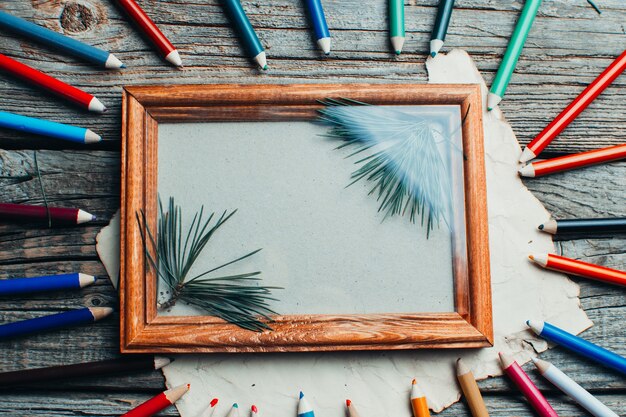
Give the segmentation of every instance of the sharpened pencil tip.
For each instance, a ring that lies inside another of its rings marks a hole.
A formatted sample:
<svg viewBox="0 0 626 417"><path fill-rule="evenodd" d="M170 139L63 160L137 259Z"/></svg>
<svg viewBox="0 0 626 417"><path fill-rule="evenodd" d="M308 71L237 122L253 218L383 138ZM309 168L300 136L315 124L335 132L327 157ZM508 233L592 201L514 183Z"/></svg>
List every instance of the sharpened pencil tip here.
<svg viewBox="0 0 626 417"><path fill-rule="evenodd" d="M346 399L346 403L347 407L350 407L351 405L351 401L350 399Z"/></svg>
<svg viewBox="0 0 626 417"><path fill-rule="evenodd" d="M264 71L268 69L268 65L265 65L263 68Z"/></svg>
<svg viewBox="0 0 626 417"><path fill-rule="evenodd" d="M210 403L211 408L212 407L215 407L217 404L219 400L217 399L219 398L213 398Z"/></svg>
<svg viewBox="0 0 626 417"><path fill-rule="evenodd" d="M401 50L396 50L395 53L396 55L400 55L401 54Z"/></svg>
<svg viewBox="0 0 626 417"><path fill-rule="evenodd" d="M301 400L304 396L303 392L301 390L299 393L299 397Z"/></svg>
<svg viewBox="0 0 626 417"><path fill-rule="evenodd" d="M538 226L538 228L539 230L543 230L544 228L544 224L542 224Z"/></svg>
<svg viewBox="0 0 626 417"><path fill-rule="evenodd" d="M488 112L489 111L492 111L494 109L490 107L487 107Z"/></svg>
<svg viewBox="0 0 626 417"><path fill-rule="evenodd" d="M119 67L122 68L127 68L125 64L123 64Z"/></svg>
<svg viewBox="0 0 626 417"><path fill-rule="evenodd" d="M528 257L530 260L534 260L534 255L530 254L532 255L528 255Z"/></svg>
<svg viewBox="0 0 626 417"><path fill-rule="evenodd" d="M237 403L234 403L232 407L234 408L238 408L239 407Z"/></svg>

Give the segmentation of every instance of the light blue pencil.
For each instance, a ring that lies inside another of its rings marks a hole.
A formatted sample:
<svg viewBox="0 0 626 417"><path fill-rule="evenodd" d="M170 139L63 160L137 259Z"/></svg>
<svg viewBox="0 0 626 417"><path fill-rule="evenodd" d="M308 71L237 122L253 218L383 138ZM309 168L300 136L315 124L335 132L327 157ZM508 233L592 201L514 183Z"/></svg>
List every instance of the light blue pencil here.
<svg viewBox="0 0 626 417"><path fill-rule="evenodd" d="M109 69L117 69L126 67L111 53L79 41L28 21L4 12L0 11L0 27L7 30L59 50L78 57L87 61Z"/></svg>
<svg viewBox="0 0 626 417"><path fill-rule="evenodd" d="M0 111L0 127L54 138L79 143L87 144L101 141L101 137L89 129L49 121L25 116L17 114Z"/></svg>

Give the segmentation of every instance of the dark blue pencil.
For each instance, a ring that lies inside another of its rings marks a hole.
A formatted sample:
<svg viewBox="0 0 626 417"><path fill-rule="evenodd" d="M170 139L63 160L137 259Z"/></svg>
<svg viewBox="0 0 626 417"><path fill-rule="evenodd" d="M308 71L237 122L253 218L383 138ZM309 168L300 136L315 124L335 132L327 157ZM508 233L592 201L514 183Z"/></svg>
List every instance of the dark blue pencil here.
<svg viewBox="0 0 626 417"><path fill-rule="evenodd" d="M96 277L81 273L72 273L70 274L64 274L49 276L43 276L28 278L19 278L0 280L0 296L39 292L65 290L80 289L95 283Z"/></svg>
<svg viewBox="0 0 626 417"><path fill-rule="evenodd" d="M86 307L80 309L27 320L0 325L0 341L35 333L61 328L90 323L97 321L111 314L114 309L106 307Z"/></svg>
<svg viewBox="0 0 626 417"><path fill-rule="evenodd" d="M4 12L0 11L0 27L36 41L56 49L78 57L95 64L110 69L115 69L124 68L124 65L111 53L84 43L28 21Z"/></svg>
<svg viewBox="0 0 626 417"><path fill-rule="evenodd" d="M626 358L579 337L565 331L549 323L534 320L530 320L526 323L536 334L545 339L553 342L565 348L608 367L616 370L626 375Z"/></svg>
<svg viewBox="0 0 626 417"><path fill-rule="evenodd" d="M305 0L311 22L313 26L316 41L321 50L327 55L330 53L331 43L330 35L321 2L321 0Z"/></svg>

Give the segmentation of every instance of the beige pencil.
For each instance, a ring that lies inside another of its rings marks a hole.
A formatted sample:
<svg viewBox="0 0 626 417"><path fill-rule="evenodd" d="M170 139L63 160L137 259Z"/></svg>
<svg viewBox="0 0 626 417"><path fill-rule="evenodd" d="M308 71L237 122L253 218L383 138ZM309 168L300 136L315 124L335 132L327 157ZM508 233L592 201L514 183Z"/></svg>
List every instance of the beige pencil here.
<svg viewBox="0 0 626 417"><path fill-rule="evenodd" d="M457 362L457 378L464 394L472 415L474 417L490 417L473 374L467 365L459 358Z"/></svg>

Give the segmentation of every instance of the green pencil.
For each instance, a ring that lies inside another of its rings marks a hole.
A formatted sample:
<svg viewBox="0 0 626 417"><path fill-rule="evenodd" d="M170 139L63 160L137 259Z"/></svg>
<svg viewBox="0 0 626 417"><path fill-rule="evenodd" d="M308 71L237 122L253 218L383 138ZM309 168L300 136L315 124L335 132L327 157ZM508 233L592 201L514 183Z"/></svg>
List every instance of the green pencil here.
<svg viewBox="0 0 626 417"><path fill-rule="evenodd" d="M541 2L541 0L527 0L521 14L495 78L491 87L487 102L488 110L492 110L502 100L511 77L516 65Z"/></svg>
<svg viewBox="0 0 626 417"><path fill-rule="evenodd" d="M405 39L404 6L403 0L389 0L389 20L390 40L394 50L398 56L401 52Z"/></svg>

